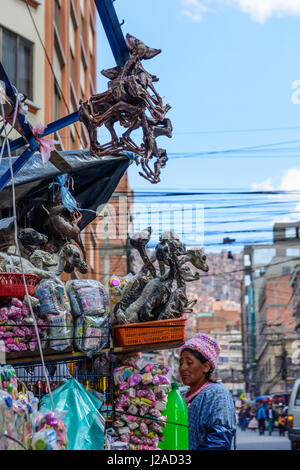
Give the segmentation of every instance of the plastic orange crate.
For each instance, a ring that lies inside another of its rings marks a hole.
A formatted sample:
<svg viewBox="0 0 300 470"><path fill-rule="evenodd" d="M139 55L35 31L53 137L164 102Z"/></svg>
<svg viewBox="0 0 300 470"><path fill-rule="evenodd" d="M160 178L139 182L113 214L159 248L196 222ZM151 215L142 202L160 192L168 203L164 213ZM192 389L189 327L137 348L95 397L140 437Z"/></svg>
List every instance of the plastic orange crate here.
<svg viewBox="0 0 300 470"><path fill-rule="evenodd" d="M23 279L22 273L12 273L0 272L0 297L3 301L3 298L10 298L14 297L19 298L23 298L26 294ZM38 281L38 276L34 274L25 273L25 278L28 291L29 295L33 295L35 287Z"/></svg>
<svg viewBox="0 0 300 470"><path fill-rule="evenodd" d="M114 329L115 346L128 346L135 345L177 341L184 340L185 318L179 318L177 319L163 320L137 323L117 326Z"/></svg>

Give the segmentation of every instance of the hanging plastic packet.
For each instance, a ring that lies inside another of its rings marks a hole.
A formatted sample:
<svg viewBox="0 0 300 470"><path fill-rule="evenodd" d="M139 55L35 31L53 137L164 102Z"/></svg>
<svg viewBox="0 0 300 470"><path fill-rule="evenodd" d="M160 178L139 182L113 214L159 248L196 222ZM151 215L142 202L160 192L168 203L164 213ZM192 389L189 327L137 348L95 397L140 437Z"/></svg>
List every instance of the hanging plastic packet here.
<svg viewBox="0 0 300 470"><path fill-rule="evenodd" d="M115 275L113 275L109 280L109 290L110 300L113 305L115 305L120 299L122 297L123 291L129 279L130 278L126 276L121 278Z"/></svg>
<svg viewBox="0 0 300 470"><path fill-rule="evenodd" d="M68 312L64 312L57 315L47 315L47 319L49 326L49 331L48 335L49 347L57 351L62 351L66 349L72 345L73 341L73 320L72 315Z"/></svg>
<svg viewBox="0 0 300 470"><path fill-rule="evenodd" d="M40 306L39 307L39 312L40 316L44 316L48 314L59 314L70 310L70 305L68 297L64 286L59 284L53 279L44 279L36 286L34 296L39 299Z"/></svg>
<svg viewBox="0 0 300 470"><path fill-rule="evenodd" d="M104 287L99 281L82 279L80 280L72 280L67 282L66 287L70 302L72 314L75 318L83 315L98 316L102 316L108 313L107 302L107 298Z"/></svg>
<svg viewBox="0 0 300 470"><path fill-rule="evenodd" d="M104 317L83 316L76 318L75 322L74 337L74 345L77 350L84 352L99 352L107 345L109 337L109 320L106 316Z"/></svg>

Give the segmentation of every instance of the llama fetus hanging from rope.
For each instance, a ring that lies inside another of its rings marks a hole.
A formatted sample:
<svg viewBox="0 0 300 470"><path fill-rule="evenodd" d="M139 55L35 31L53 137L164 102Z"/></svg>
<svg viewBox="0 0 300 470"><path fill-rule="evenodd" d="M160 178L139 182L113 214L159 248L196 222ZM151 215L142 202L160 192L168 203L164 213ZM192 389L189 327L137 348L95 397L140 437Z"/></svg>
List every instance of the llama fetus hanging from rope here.
<svg viewBox="0 0 300 470"><path fill-rule="evenodd" d="M127 34L126 41L129 52L129 58L124 66L119 66L100 72L109 79L108 90L102 93L93 95L86 102L80 101L79 118L86 127L90 138L90 151L98 156L111 155L125 151L131 152L139 156L142 169L140 175L154 184L160 182L160 170L165 166L168 159L166 150L158 147L156 140L158 136L172 137L172 125L170 119L165 117L170 108L168 104L164 105L152 82L158 82L157 77L149 73L143 66L141 61L150 59L159 54L162 50L150 48L137 38ZM97 139L97 128L103 125L107 128L111 136L111 141L101 145ZM139 145L134 142L131 136L132 132L141 127L143 132L143 140ZM127 129L119 138L114 128L116 122ZM149 167L149 162L154 156L156 159L153 170ZM138 159L134 160L139 163Z"/></svg>

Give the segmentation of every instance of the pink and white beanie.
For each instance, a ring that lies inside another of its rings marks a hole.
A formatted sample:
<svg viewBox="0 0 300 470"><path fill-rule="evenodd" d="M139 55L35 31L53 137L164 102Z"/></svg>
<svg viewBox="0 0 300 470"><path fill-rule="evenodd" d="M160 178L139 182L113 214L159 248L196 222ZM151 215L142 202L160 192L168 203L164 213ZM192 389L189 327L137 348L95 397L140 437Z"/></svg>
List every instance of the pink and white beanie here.
<svg viewBox="0 0 300 470"><path fill-rule="evenodd" d="M184 349L190 349L196 351L200 353L209 361L211 365L213 370L216 368L220 351L220 347L218 343L215 339L208 335L199 333L192 338L187 341L179 350L180 355Z"/></svg>

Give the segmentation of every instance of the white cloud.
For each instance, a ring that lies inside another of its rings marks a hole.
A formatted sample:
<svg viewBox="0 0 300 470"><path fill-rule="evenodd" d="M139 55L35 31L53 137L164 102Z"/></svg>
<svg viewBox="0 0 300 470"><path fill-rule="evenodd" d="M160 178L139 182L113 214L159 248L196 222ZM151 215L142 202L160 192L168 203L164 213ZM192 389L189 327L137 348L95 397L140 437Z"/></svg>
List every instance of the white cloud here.
<svg viewBox="0 0 300 470"><path fill-rule="evenodd" d="M255 183L251 184L251 190L254 191L272 191L274 190L271 179L272 178L268 178L268 179L260 183Z"/></svg>
<svg viewBox="0 0 300 470"><path fill-rule="evenodd" d="M203 1L197 0L181 0L181 2L183 9L183 14L195 22L201 22L203 18L203 13L207 12L208 8L206 6Z"/></svg>
<svg viewBox="0 0 300 470"><path fill-rule="evenodd" d="M294 222L300 220L300 168L292 168L285 171L279 185L276 189L272 183L271 178L259 183L251 183L251 191L280 191L291 192L291 194L287 194L269 195L268 198L274 201L282 200L283 201L290 201L292 206L293 202L296 204L292 212L288 212L286 215L278 216L272 220L272 224L276 222ZM283 205L281 210L284 210L285 205ZM295 191L299 192L298 195Z"/></svg>
<svg viewBox="0 0 300 470"><path fill-rule="evenodd" d="M275 14L275 15L279 16L288 15L300 15L300 0L233 0L241 9L245 13L249 14L256 21L262 23Z"/></svg>
<svg viewBox="0 0 300 470"><path fill-rule="evenodd" d="M200 22L203 18L203 14L209 10L209 6L214 5L237 6L245 13L250 15L253 20L260 23L263 23L274 15L279 16L295 15L300 17L300 0L181 0L182 10L183 14L196 22Z"/></svg>
<svg viewBox="0 0 300 470"><path fill-rule="evenodd" d="M300 191L300 169L294 168L290 169L288 169L284 174L278 189L284 191Z"/></svg>

